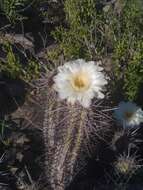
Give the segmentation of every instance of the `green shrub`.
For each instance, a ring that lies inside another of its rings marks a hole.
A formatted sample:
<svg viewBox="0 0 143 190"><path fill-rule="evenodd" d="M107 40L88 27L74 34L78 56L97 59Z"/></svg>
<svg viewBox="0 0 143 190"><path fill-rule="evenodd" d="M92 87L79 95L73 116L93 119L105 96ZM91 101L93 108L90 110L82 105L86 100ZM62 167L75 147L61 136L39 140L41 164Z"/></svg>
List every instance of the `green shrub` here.
<svg viewBox="0 0 143 190"><path fill-rule="evenodd" d="M0 9L3 13L8 19L11 23L14 23L15 21L23 18L19 13L19 10L26 6L29 1L30 0L1 0L0 3Z"/></svg>
<svg viewBox="0 0 143 190"><path fill-rule="evenodd" d="M7 55L6 57L6 61L4 62L1 61L0 64L0 72L2 72L4 73L11 78L20 78L26 81L29 81L34 78L39 76L40 68L40 66L38 62L33 58L29 58L27 62L23 66L18 55L14 54L12 47L12 45L8 43L7 42L4 46L4 49Z"/></svg>
<svg viewBox="0 0 143 190"><path fill-rule="evenodd" d="M13 78L17 78L21 73L22 68L20 62L19 64L19 60L13 52L12 47L10 44L6 43L4 47L3 47L7 55L6 58L6 64L5 62L1 62L0 67L0 71L8 73L6 74Z"/></svg>
<svg viewBox="0 0 143 190"><path fill-rule="evenodd" d="M141 86L142 84L143 86L143 40L134 54L132 60L129 62L127 67L125 71L125 77L124 82L125 80L124 87L126 97L130 100L136 100L137 96L138 96L139 90Z"/></svg>
<svg viewBox="0 0 143 190"><path fill-rule="evenodd" d="M98 39L96 33L100 34L99 29L100 31L100 23L101 21L100 14L97 14L96 8L96 4L94 0L84 0L86 1L78 0L80 1L72 0L66 0L65 3L65 11L68 24L68 25L67 29L66 29L62 27L57 28L57 29L53 34L55 38L59 43L60 44L59 48L63 51L64 55L68 58L76 58L80 57L84 58L88 58L88 59L92 57L92 50L95 50L95 45L97 49L96 51L100 51L101 47L99 43L100 39L102 41L101 37L102 36L98 35ZM97 43L99 44L97 47L96 44Z"/></svg>
<svg viewBox="0 0 143 190"><path fill-rule="evenodd" d="M143 57L143 39L142 35L143 19L143 10L141 4L140 6L141 1L139 0L135 1L131 0L128 0L120 18L121 19L118 32L116 34L115 42L113 47L113 51L112 55L113 59L113 63L115 66L115 76L116 76L118 80L123 80L123 88L125 97L130 100L136 100L139 92L140 86L142 85L143 77L143 73L142 71L143 67L142 63ZM117 25L115 25L115 28L117 28Z"/></svg>

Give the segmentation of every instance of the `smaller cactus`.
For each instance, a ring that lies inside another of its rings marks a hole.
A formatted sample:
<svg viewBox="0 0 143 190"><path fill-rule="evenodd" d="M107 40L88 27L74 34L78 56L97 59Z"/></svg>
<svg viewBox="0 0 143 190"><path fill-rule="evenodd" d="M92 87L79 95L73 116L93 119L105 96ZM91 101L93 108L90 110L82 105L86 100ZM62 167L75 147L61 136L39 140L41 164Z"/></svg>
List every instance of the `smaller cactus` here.
<svg viewBox="0 0 143 190"><path fill-rule="evenodd" d="M115 181L115 186L117 190L124 189L124 190L127 189L130 184L129 183L129 182L132 178L142 166L140 163L141 163L141 161L137 155L137 152L134 152L134 154L130 153L133 151L130 149L129 148L128 153L124 153L121 155L119 155L117 159L114 163L115 176L113 178L114 183Z"/></svg>

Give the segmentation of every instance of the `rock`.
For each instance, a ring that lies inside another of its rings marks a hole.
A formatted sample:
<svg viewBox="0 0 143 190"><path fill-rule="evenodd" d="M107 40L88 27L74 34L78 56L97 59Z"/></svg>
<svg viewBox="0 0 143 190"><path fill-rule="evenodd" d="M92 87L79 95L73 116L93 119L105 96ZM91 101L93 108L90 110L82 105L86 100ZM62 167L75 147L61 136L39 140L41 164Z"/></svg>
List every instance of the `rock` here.
<svg viewBox="0 0 143 190"><path fill-rule="evenodd" d="M13 43L16 43L20 44L24 47L28 49L30 48L34 48L34 46L32 42L27 38L23 35L21 34L12 34L8 33L10 34L5 34L5 38L9 41Z"/></svg>

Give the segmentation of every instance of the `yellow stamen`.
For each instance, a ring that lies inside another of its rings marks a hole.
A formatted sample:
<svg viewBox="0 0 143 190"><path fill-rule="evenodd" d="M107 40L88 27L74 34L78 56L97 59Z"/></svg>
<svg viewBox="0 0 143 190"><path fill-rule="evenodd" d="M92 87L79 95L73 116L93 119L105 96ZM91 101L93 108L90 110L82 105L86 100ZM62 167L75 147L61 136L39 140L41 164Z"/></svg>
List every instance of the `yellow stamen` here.
<svg viewBox="0 0 143 190"><path fill-rule="evenodd" d="M79 73L73 77L71 81L71 84L74 90L78 91L82 91L88 89L89 85L90 84L89 79L85 73Z"/></svg>
<svg viewBox="0 0 143 190"><path fill-rule="evenodd" d="M118 165L116 166L118 170L122 173L128 173L130 169L130 163L129 163L125 161L122 161L116 164Z"/></svg>

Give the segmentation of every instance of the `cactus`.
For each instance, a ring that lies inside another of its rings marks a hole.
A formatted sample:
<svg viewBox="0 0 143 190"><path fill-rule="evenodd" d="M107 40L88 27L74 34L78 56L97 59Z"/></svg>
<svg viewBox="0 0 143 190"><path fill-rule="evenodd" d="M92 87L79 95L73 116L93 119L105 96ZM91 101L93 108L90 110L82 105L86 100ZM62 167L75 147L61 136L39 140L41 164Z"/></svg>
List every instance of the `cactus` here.
<svg viewBox="0 0 143 190"><path fill-rule="evenodd" d="M96 136L102 136L101 131L107 129L109 125L107 120L110 120L105 113L102 113L102 107L96 100L92 99L92 104L88 107L84 107L83 105L76 102L73 104L64 99L62 100L59 96L54 87L54 74L48 73L46 78L44 79L46 86L46 90L44 87L44 93L46 93L47 97L45 104L45 111L43 127L43 132L45 147L45 171L46 177L48 181L48 189L53 190L64 190L70 183L73 179L77 172L79 171L80 167L84 162L84 157L80 157L82 150L86 151L86 147L85 145L91 142L90 140L93 134L96 134ZM83 76L78 78L78 85L85 81Z"/></svg>
<svg viewBox="0 0 143 190"><path fill-rule="evenodd" d="M137 155L135 151L133 155L131 152L131 149L129 149L128 152L123 154L118 157L116 163L115 161L114 166L116 177L114 180L116 181L115 186L117 190L123 189L125 190L129 187L130 183L129 183L130 181L137 172L142 166L140 163L141 163L141 160L140 160L138 155Z"/></svg>

